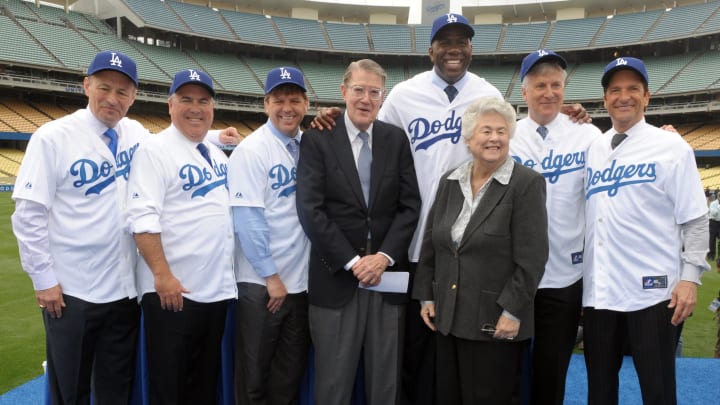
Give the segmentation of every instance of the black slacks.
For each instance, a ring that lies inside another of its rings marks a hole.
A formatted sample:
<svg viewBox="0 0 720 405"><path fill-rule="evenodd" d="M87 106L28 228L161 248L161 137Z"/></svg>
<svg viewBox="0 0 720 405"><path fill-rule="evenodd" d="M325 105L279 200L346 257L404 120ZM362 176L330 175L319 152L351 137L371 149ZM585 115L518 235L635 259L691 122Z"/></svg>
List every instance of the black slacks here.
<svg viewBox="0 0 720 405"><path fill-rule="evenodd" d="M668 301L664 301L639 311L623 312L607 310L598 310L591 307L584 308L583 318L584 330L584 353L586 362L588 379L588 404L593 405L610 405L618 403L618 374L623 358L623 343L627 341L639 380L644 405L676 405L675 352L677 341L677 328L670 323L674 309L667 309Z"/></svg>
<svg viewBox="0 0 720 405"><path fill-rule="evenodd" d="M176 312L161 309L159 296L155 293L148 293L143 296L142 307L145 318L145 324L148 364L150 403L154 405L211 404L216 403L221 351L221 343L224 330L227 306L227 301L200 303L184 298L182 311Z"/></svg>
<svg viewBox="0 0 720 405"><path fill-rule="evenodd" d="M565 393L565 384L568 367L576 340L582 305L582 279L565 288L548 288L538 289L535 298L535 336L533 340L532 355L532 403L538 405L563 404Z"/></svg>
<svg viewBox="0 0 720 405"><path fill-rule="evenodd" d="M298 394L308 360L310 341L308 318L308 302L307 293L288 294L279 311L273 315L266 309L269 298L266 286L252 283L238 283L238 297L236 330L235 375L236 404L288 405L293 404Z"/></svg>
<svg viewBox="0 0 720 405"><path fill-rule="evenodd" d="M445 336L438 332L436 336L437 348L437 362L436 379L437 403L445 405L467 405L488 404L499 405L510 404L517 405L521 404L520 393L520 379L522 354L529 341L477 341L462 339L451 335Z"/></svg>
<svg viewBox="0 0 720 405"><path fill-rule="evenodd" d="M709 250L708 257L712 260L720 259L716 254L717 246L717 242L720 237L720 221L709 219Z"/></svg>
<svg viewBox="0 0 720 405"><path fill-rule="evenodd" d="M56 405L61 404L90 404L90 396L92 391L93 402L97 404L127 404L130 398L135 369L136 349L140 315L140 309L135 299L125 299L108 303L95 304L67 295L63 295L66 306L63 310L61 319L51 318L43 308L43 316L46 333L47 371L51 403Z"/></svg>

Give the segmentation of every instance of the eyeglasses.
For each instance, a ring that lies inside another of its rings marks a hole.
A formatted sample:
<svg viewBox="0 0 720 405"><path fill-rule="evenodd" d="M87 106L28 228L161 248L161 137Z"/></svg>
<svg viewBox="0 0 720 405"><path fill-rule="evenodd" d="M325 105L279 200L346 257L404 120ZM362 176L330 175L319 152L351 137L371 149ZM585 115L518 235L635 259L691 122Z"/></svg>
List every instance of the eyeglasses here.
<svg viewBox="0 0 720 405"><path fill-rule="evenodd" d="M370 99L374 101L380 100L382 97L385 90L377 88L372 88L366 89L364 86L354 85L349 87L351 95L356 98L360 98L364 97L367 92Z"/></svg>

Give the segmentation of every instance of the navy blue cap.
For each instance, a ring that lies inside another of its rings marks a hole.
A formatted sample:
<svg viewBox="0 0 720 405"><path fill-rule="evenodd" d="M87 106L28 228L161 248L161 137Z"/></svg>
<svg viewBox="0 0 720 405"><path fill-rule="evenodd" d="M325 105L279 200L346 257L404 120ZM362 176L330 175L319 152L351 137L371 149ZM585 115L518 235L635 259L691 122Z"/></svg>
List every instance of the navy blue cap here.
<svg viewBox="0 0 720 405"><path fill-rule="evenodd" d="M138 78L136 64L134 60L128 56L120 52L114 51L100 51L89 65L87 75L90 76L98 72L106 70L112 70L120 72L130 78L136 87L138 86Z"/></svg>
<svg viewBox="0 0 720 405"><path fill-rule="evenodd" d="M603 88L607 88L609 82L612 75L617 71L625 69L635 70L643 79L646 85L649 83L647 71L643 61L639 59L631 57L620 57L606 65L601 81Z"/></svg>
<svg viewBox="0 0 720 405"><path fill-rule="evenodd" d="M305 93L307 90L305 84L304 77L301 71L292 67L279 67L271 70L267 75L265 86L265 94L267 95L278 86L285 84L293 84L299 86Z"/></svg>
<svg viewBox="0 0 720 405"><path fill-rule="evenodd" d="M171 95L173 94L181 87L188 84L196 84L205 87L214 98L215 96L215 92L213 87L212 80L205 72L195 69L186 69L177 73L174 77L169 93Z"/></svg>
<svg viewBox="0 0 720 405"><path fill-rule="evenodd" d="M468 20L463 16L459 14L452 13L448 13L438 17L434 20L430 37L430 43L432 43L434 39L438 32L444 28L449 25L456 24L466 28L468 32L468 37L472 39L475 33L474 28L470 24Z"/></svg>
<svg viewBox="0 0 720 405"><path fill-rule="evenodd" d="M549 60L557 61L560 66L564 69L568 68L567 67L567 63L564 58L559 55L553 51L541 49L533 52L527 55L523 60L521 65L520 74L521 82L531 69L538 63L542 61L551 61Z"/></svg>

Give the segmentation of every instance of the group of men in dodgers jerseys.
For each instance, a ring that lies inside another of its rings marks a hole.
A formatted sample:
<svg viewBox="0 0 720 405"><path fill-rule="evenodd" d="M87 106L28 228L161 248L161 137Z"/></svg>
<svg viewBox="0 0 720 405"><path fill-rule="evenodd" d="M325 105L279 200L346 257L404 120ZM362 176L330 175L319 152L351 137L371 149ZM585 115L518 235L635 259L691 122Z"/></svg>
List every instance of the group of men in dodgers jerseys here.
<svg viewBox="0 0 720 405"><path fill-rule="evenodd" d="M127 298L134 298L132 241L119 231L125 204L143 259L138 267L146 270L138 282L139 292L158 296L153 304L143 299L143 309L150 305L160 309L157 325L172 324L174 311L186 312L191 301L221 303L235 294L235 277L229 278L227 265L212 269L218 277L214 282L187 281L179 274L163 272L176 261L200 269L213 260L227 258L229 246L223 238L232 239L232 216L219 213L220 204L232 204L237 235L246 258L256 272L247 283L265 285L268 312L276 315L303 286L289 287L280 270L268 265L275 241L266 192L293 194L294 170L292 139L300 137L299 124L308 106L301 101L293 114L279 114L275 123L265 100L268 123L258 131L279 145L239 147L237 154L275 153L282 168L255 157L256 168L243 159L230 158L230 166L222 153L203 139L212 120L213 84L205 74L192 69L178 73L173 82L170 111L173 125L162 134L166 141L140 142L147 130L124 116L134 99L137 83L134 61L120 53L99 53L84 79L89 108L40 128L30 143L13 198L18 202L13 219L24 269L31 275L46 326L49 373L53 398L87 399L92 373L94 397L104 403L127 403L139 313ZM522 93L529 106L529 117L520 121L510 152L517 161L542 173L547 178L551 253L536 299L536 330L533 395L536 403L562 403L564 379L579 315L580 267L585 266L584 306L596 313L590 329L611 326L618 336L631 335L635 356L660 358L664 366L672 365L664 350L676 326L694 307L695 287L708 264L698 258L694 236L702 232L703 209L694 201L701 189L691 150L679 137L647 126L642 113L649 99L647 74L641 60L619 58L607 67L603 76L605 103L615 126L602 136L592 125L572 123L561 111L566 62L551 50L528 54L521 67ZM403 128L409 137L422 197L422 213L408 256L416 263L423 224L440 175L469 157L459 141L459 117L467 104L480 95L502 96L493 86L467 70L471 59L473 28L461 15L449 14L434 23L429 53L435 67L393 87L377 117ZM617 373L617 346L591 339L585 343L592 401L613 402L612 372ZM668 322L651 326L666 338L657 349L645 346L647 331L628 327L645 308L661 305L673 309L662 314ZM264 192L240 189L246 180L233 169L233 160L250 172L271 164L276 183ZM672 380L672 389L665 388L666 398L674 398L674 365L665 375L650 361L640 370L643 396ZM626 204L648 204L647 194L654 196L662 224L633 217ZM639 278L641 287L627 306L619 306L597 291L636 291ZM171 239L182 235L200 244L213 237L214 250L180 248ZM89 332L58 319L74 314L74 307L86 308L77 319L90 318ZM636 254L622 250L626 240L650 242L658 248ZM80 352L95 358L96 366L71 364L61 354ZM282 68L276 74L289 77L307 102L301 73ZM76 240L89 226L110 241ZM104 375L103 361L118 362L122 369L116 375ZM108 342L125 343L121 354L104 355ZM98 337L89 348L74 347L84 334ZM619 217L637 224L641 229L627 236ZM626 131L627 139L613 152L610 137ZM616 244L613 263L602 263L609 242ZM306 252L307 240L302 234L289 250ZM662 252L662 263L656 270L641 272ZM587 200L587 234L582 229L583 200ZM184 218L209 218L209 224L183 223ZM88 128L85 142L77 142L77 127ZM658 145L658 154L640 154L650 144ZM209 163L195 145L205 145L211 158ZM112 320L115 331L96 333L110 327L97 320ZM139 165L150 169L128 175L130 159L135 173ZM231 193L218 186L227 175ZM83 368L79 378L66 380L77 369ZM550 352L560 356L560 361L542 357ZM112 143L120 144L112 164ZM633 140L653 135L649 143ZM76 271L79 263L88 263L83 272ZM172 198L185 192L191 199ZM617 281L617 270L628 277ZM244 282L237 266L237 283ZM115 128L117 142L107 131ZM204 113L189 112L198 106Z"/></svg>

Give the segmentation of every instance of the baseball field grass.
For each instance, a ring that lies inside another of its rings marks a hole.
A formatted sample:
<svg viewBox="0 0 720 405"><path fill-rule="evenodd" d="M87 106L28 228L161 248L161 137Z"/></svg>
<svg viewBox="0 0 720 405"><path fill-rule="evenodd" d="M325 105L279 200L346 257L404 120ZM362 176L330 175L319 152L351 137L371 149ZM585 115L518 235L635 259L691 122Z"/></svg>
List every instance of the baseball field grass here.
<svg viewBox="0 0 720 405"><path fill-rule="evenodd" d="M0 395L42 374L41 364L45 358L44 332L41 315L34 297L32 283L22 270L19 262L17 244L11 229L10 217L14 209L14 204L8 192L0 192ZM693 316L687 321L683 331L683 357L712 357L717 331L717 324L712 313L706 309L720 289L720 276L713 263L713 268L703 276L703 284L698 290L698 303Z"/></svg>

